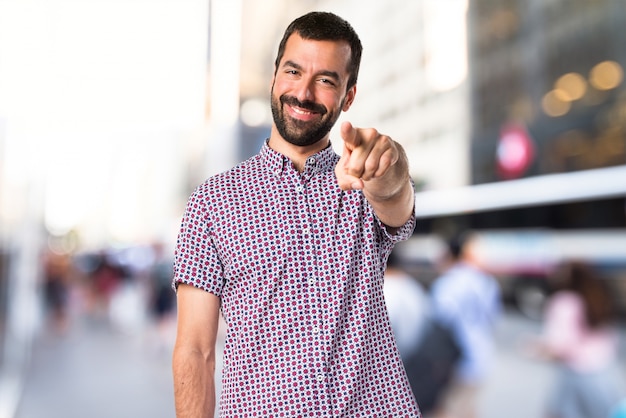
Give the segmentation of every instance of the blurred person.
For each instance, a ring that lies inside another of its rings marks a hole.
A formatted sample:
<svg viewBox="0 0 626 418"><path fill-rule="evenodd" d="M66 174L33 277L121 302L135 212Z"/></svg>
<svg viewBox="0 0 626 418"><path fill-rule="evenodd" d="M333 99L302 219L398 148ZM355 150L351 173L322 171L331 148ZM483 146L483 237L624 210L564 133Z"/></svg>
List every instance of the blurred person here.
<svg viewBox="0 0 626 418"><path fill-rule="evenodd" d="M147 315L148 311L146 293L140 280L134 275L130 269L123 269L119 281L109 297L108 306L108 318L112 326L117 330L128 335L139 335L146 325Z"/></svg>
<svg viewBox="0 0 626 418"><path fill-rule="evenodd" d="M331 147L329 133L342 111L348 111L354 100L362 47L358 36L347 21L331 13L313 12L297 18L288 26L280 43L271 84L271 108L274 120L269 138L256 156L223 173L211 177L190 196L176 249L174 282L177 292L178 321L173 360L175 402L178 417L213 416L215 405L215 347L220 307L227 325L220 405L221 417L263 416L420 417L398 350L385 306L383 287L384 261L397 241L408 239L414 228L414 192L404 151L398 143L372 129L356 128L346 121L339 130L345 146L340 158Z"/></svg>
<svg viewBox="0 0 626 418"><path fill-rule="evenodd" d="M546 418L608 418L612 409L625 397L623 377L617 361L618 347L617 315L615 306L606 282L593 268L584 262L568 261L559 268L556 275L557 291L548 299L545 311L543 332L535 347L535 353L558 364L558 373L555 385L548 401Z"/></svg>
<svg viewBox="0 0 626 418"><path fill-rule="evenodd" d="M386 303L392 327L404 366L414 395L422 413L426 414L431 411L441 392L449 380L459 355L459 349L449 332L438 324L430 314L430 304L429 297L422 284L404 270L399 258L394 249L389 256L384 279L384 290Z"/></svg>
<svg viewBox="0 0 626 418"><path fill-rule="evenodd" d="M396 252L392 251L387 260L387 265L384 277L384 293L391 324L401 356L404 362L413 355L419 344L428 313L428 297L422 284L404 270Z"/></svg>
<svg viewBox="0 0 626 418"><path fill-rule="evenodd" d="M478 416L477 401L480 390L488 376L493 359L494 345L494 329L501 312L501 294L498 282L482 266L477 251L475 234L468 232L447 241L447 252L443 261L443 272L434 282L431 289L431 299L433 315L444 326L449 327L453 337L460 349L460 357L456 365L452 379L434 410L433 415L438 418L473 418Z"/></svg>
<svg viewBox="0 0 626 418"><path fill-rule="evenodd" d="M114 264L104 250L97 253L96 268L90 273L91 287L91 305L89 310L98 317L107 317L110 313L110 302L125 276L125 272L121 266Z"/></svg>
<svg viewBox="0 0 626 418"><path fill-rule="evenodd" d="M43 266L44 284L43 288L45 308L53 330L60 333L64 333L68 330L69 322L69 312L71 276L72 265L70 255L66 253L62 253L49 249L44 253Z"/></svg>
<svg viewBox="0 0 626 418"><path fill-rule="evenodd" d="M156 323L156 350L159 351L170 347L171 330L175 327L176 297L171 288L173 273L173 261L166 254L165 248L162 243L154 244L155 261L149 271L150 305L151 316Z"/></svg>

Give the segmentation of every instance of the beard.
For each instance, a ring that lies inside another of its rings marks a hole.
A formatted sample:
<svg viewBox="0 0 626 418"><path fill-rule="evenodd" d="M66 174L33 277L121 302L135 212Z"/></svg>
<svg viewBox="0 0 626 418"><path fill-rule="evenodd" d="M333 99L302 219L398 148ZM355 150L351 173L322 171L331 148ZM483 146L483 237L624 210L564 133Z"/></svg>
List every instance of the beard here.
<svg viewBox="0 0 626 418"><path fill-rule="evenodd" d="M320 104L310 101L300 102L296 97L284 95L275 98L272 88L271 101L271 109L274 122L278 132L286 141L294 145L301 146L307 146L315 144L324 138L330 131L336 122L339 116L332 111L328 111L326 107ZM303 121L292 118L284 113L284 105L289 105L314 112L321 115L321 119L314 121ZM340 108L343 108L343 104L344 98Z"/></svg>

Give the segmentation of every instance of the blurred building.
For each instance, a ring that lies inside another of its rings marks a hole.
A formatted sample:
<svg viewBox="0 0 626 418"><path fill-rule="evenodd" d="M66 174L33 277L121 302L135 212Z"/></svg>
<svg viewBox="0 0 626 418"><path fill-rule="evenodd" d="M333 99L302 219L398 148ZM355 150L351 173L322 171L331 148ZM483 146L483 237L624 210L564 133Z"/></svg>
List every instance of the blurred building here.
<svg viewBox="0 0 626 418"><path fill-rule="evenodd" d="M626 52L623 47L626 37L623 28L626 23L626 4L619 0L574 1L536 0L527 2L478 0L471 3L469 16L472 99L472 132L473 184L526 175L537 175L612 166L626 163L625 131L626 115L623 111L626 101L626 85L623 80ZM506 124L518 124L525 127L535 148L527 170L516 175L511 167L502 166L506 155L498 155L498 151L506 154L502 141Z"/></svg>
<svg viewBox="0 0 626 418"><path fill-rule="evenodd" d="M469 186L449 191L440 189L419 196L418 216L428 218L458 217L467 226L478 228L542 227L562 229L573 228L610 228L626 226L626 185L614 179L626 177L626 84L623 77L626 62L624 25L626 21L626 4L619 0L573 1L550 0L534 0L522 3L508 0L477 0L469 3L467 21L469 142L468 163L470 167Z"/></svg>
<svg viewBox="0 0 626 418"><path fill-rule="evenodd" d="M477 0L471 2L468 14L471 112L471 187L463 191L472 197L448 196L448 200L465 200L462 205L449 213L451 223L485 231L483 243L493 269L499 272L502 282L522 310L536 315L552 285L549 280L553 268L560 261L573 258L585 260L599 268L609 281L619 307L626 314L626 183L620 179L626 178L626 53L625 46L626 4L620 0L532 0L524 2L505 0ZM439 212L432 225L446 223Z"/></svg>
<svg viewBox="0 0 626 418"><path fill-rule="evenodd" d="M78 2L70 0L38 1L4 0L0 4L0 191L0 416L8 416L19 393L22 374L28 362L34 336L41 330L45 313L42 308L42 256L49 248L48 236L72 236L77 238L69 252L79 247L92 249L115 245L145 244L157 240L174 240L184 201L187 161L196 149L195 135L204 124L208 7L207 0L148 2L144 1L112 2L105 0Z"/></svg>
<svg viewBox="0 0 626 418"><path fill-rule="evenodd" d="M555 0L534 0L523 2L504 0L477 0L470 2L468 18L471 98L471 184L477 184L622 166L626 165L626 84L624 80L626 34L623 29L626 24L626 4L620 0L573 1ZM579 181L577 195L563 196L562 201L577 201L566 207L535 211L527 210L517 225L513 219L500 221L512 226L548 226L560 228L626 227L624 188L609 191L603 196L596 196L598 188L586 190L583 180L601 172L586 171L570 178L572 182ZM511 214L520 218L520 211ZM537 189L543 184L536 180Z"/></svg>

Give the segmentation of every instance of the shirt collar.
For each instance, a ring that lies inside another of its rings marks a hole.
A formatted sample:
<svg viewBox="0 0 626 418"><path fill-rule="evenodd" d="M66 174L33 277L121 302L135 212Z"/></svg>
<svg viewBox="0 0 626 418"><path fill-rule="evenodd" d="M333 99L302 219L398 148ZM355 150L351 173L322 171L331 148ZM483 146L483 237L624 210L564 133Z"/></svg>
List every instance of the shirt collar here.
<svg viewBox="0 0 626 418"><path fill-rule="evenodd" d="M288 165L290 162L289 158L269 147L269 140L266 140L263 145L260 151L260 157L263 164L269 170L276 175L280 175ZM308 158L306 164L306 170L312 169L317 172L333 170L339 157L338 156L330 144L327 147Z"/></svg>

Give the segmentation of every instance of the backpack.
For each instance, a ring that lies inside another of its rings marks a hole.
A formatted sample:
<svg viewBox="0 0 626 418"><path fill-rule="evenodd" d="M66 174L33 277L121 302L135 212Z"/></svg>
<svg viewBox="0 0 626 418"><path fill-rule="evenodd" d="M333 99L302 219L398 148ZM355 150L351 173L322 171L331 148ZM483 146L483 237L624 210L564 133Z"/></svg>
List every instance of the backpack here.
<svg viewBox="0 0 626 418"><path fill-rule="evenodd" d="M431 318L426 325L418 347L404 362L405 367L414 395L422 413L428 413L436 406L441 394L451 380L457 363L461 355L461 350L451 330L436 320Z"/></svg>

